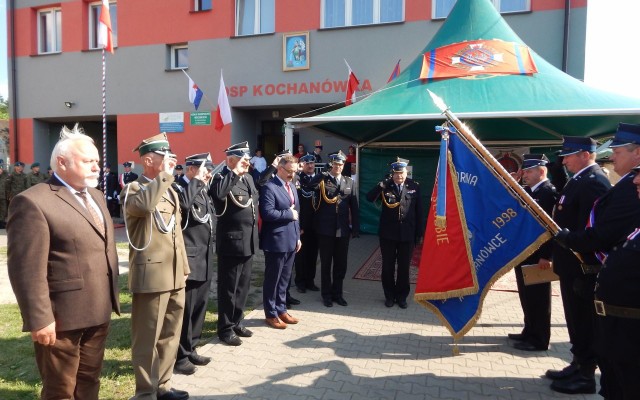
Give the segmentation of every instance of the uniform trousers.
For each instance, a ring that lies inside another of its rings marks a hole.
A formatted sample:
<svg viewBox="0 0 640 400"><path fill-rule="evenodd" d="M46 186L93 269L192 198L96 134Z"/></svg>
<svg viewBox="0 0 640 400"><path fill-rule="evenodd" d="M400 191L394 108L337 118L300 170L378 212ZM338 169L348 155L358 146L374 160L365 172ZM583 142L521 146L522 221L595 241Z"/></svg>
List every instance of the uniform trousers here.
<svg viewBox="0 0 640 400"><path fill-rule="evenodd" d="M406 301L410 291L410 286L409 269L414 247L414 241L398 241L380 238L380 247L382 258L382 269L381 278L385 299L401 302ZM397 262L397 279L396 276L396 260Z"/></svg>
<svg viewBox="0 0 640 400"><path fill-rule="evenodd" d="M178 350L177 360L180 361L190 356L194 352L201 337L207 308L210 289L211 284L211 280L203 281L187 280L185 291L185 305L180 342Z"/></svg>
<svg viewBox="0 0 640 400"><path fill-rule="evenodd" d="M158 395L162 395L171 390L171 379L178 349L185 301L185 292L184 288L156 293L133 293L131 320L132 324L132 360L136 383L136 393L132 399L156 399Z"/></svg>
<svg viewBox="0 0 640 400"><path fill-rule="evenodd" d="M233 335L233 327L239 327L244 317L244 309L249 291L251 276L253 256L228 256L218 255L218 320L217 325L219 338L227 338Z"/></svg>
<svg viewBox="0 0 640 400"><path fill-rule="evenodd" d="M266 318L274 318L287 312L286 304L287 292L289 286L293 264L295 257L295 251L287 252L273 252L265 251L265 270L263 288L263 305Z"/></svg>
<svg viewBox="0 0 640 400"><path fill-rule="evenodd" d="M594 346L594 320L595 316L594 301L594 291L596 275L569 276L560 276L560 283L561 293L569 337L572 345L571 350L574 356L574 360L581 365L581 372L585 375L593 375L597 364Z"/></svg>
<svg viewBox="0 0 640 400"><path fill-rule="evenodd" d="M349 242L349 236L343 237L328 236L318 234L318 243L321 265L321 295L324 300L334 300L343 296L343 281L346 274Z"/></svg>
<svg viewBox="0 0 640 400"><path fill-rule="evenodd" d="M74 330L56 332L56 343L52 346L47 346L34 342L36 362L42 379L41 399L45 400L52 399L80 399L97 400L100 387L100 375L102 367L106 339L109 329L109 322L97 326Z"/></svg>
<svg viewBox="0 0 640 400"><path fill-rule="evenodd" d="M525 286L521 265L514 268L519 297L524 316L524 326L522 334L526 341L535 346L541 348L548 348L550 340L551 306L551 282Z"/></svg>
<svg viewBox="0 0 640 400"><path fill-rule="evenodd" d="M309 288L315 286L316 266L318 255L318 239L315 231L309 230L305 230L300 238L302 245L300 251L296 254L295 261L295 286L301 288Z"/></svg>

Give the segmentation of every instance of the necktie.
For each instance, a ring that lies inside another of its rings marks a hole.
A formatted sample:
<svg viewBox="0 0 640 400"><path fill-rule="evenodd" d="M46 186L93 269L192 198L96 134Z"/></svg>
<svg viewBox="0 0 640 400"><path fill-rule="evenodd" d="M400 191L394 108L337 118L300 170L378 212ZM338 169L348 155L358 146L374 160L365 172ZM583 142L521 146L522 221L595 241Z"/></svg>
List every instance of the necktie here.
<svg viewBox="0 0 640 400"><path fill-rule="evenodd" d="M95 209L91 205L88 200L86 196L86 192L76 192L76 195L80 197L89 213L102 234L105 235L105 229L104 224L102 220Z"/></svg>
<svg viewBox="0 0 640 400"><path fill-rule="evenodd" d="M286 188L290 198L291 204L294 204L295 200L289 183L285 183Z"/></svg>

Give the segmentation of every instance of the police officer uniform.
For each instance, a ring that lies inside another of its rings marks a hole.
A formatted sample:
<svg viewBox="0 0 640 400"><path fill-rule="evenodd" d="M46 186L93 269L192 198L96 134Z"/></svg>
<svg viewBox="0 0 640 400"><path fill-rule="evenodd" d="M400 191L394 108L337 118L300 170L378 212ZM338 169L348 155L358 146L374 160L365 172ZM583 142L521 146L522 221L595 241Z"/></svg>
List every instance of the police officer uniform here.
<svg viewBox="0 0 640 400"><path fill-rule="evenodd" d="M385 306L392 307L396 301L401 308L407 308L407 300L410 290L410 279L409 275L410 263L416 243L421 243L423 235L423 207L419 184L408 177L401 185L395 184L392 178L388 178L375 185L367 194L367 200L373 202L380 198L382 205L378 231L382 260L382 285L385 297ZM399 159L391 164L392 172L397 173L406 173L407 167L407 162ZM396 262L398 267L396 279Z"/></svg>
<svg viewBox="0 0 640 400"><path fill-rule="evenodd" d="M183 170L184 172L184 168L181 164L177 164L179 165L176 165L175 170L176 174L174 176L176 182L184 175Z"/></svg>
<svg viewBox="0 0 640 400"><path fill-rule="evenodd" d="M107 206L111 217L120 217L120 208L118 198L120 190L121 189L118 183L118 178L116 173L111 170L111 164L106 162L106 169L101 172L100 182L99 185L105 194L107 202ZM104 174L107 168L109 170L106 175L106 180ZM105 183L105 179L106 181L106 189L104 189Z"/></svg>
<svg viewBox="0 0 640 400"><path fill-rule="evenodd" d="M242 343L238 336L248 337L253 334L242 325L244 309L250 286L253 256L258 249L257 206L259 193L250 174L246 173L241 176L226 167L213 177L211 192L218 218L217 222L216 251L218 258L218 336L225 343L236 346ZM225 151L227 155L242 158L249 158L249 147L247 141L230 146Z"/></svg>
<svg viewBox="0 0 640 400"><path fill-rule="evenodd" d="M299 172L296 186L300 203L300 213L299 217L301 232L301 238L302 246L295 259L295 284L298 292L304 293L306 290L315 291L320 291L314 282L316 274L316 265L318 257L318 241L316 232L314 226L314 204L317 204L318 198L310 184L316 174L307 174L302 171ZM307 153L300 158L300 163L315 163L315 156L311 153Z"/></svg>
<svg viewBox="0 0 640 400"><path fill-rule="evenodd" d="M551 306L551 282L525 286L521 265L514 268L520 301L524 316L524 326L521 334L510 334L509 338L516 340L514 347L520 350L531 351L548 350L550 338ZM547 214L551 214L558 198L556 187L546 178L532 186L526 186L525 190ZM549 240L524 261L522 265L538 264L540 259L551 260L553 243ZM534 168L546 167L550 162L544 154L525 154L523 158L522 171Z"/></svg>
<svg viewBox="0 0 640 400"><path fill-rule="evenodd" d="M176 372L189 375L196 370L194 365L207 365L212 359L197 354L196 348L202 333L208 301L210 288L214 272L214 254L216 217L209 191L211 190L209 184L199 179L190 179L185 175L181 175L174 187L179 194L181 211L183 223L183 235L185 243L185 248L191 272L187 278L185 292L185 308L181 335L176 364L174 368ZM210 153L202 153L190 156L185 159L185 165L213 169Z"/></svg>
<svg viewBox="0 0 640 400"><path fill-rule="evenodd" d="M321 262L321 293L325 307L332 307L333 301L342 306L348 305L343 296L343 281L346 274L349 242L351 236L359 237L359 209L353 180L349 177L334 175L329 172L316 175L311 181L309 187L314 189L318 198L317 208L314 217L314 227L317 233L320 258ZM346 158L342 151L329 156L332 164L344 165Z"/></svg>
<svg viewBox="0 0 640 400"><path fill-rule="evenodd" d="M128 172L126 171L119 175L119 182L122 189L125 185L138 179L138 175L135 173L130 171ZM130 162L125 162L121 165L126 168L130 168L132 167L132 163Z"/></svg>

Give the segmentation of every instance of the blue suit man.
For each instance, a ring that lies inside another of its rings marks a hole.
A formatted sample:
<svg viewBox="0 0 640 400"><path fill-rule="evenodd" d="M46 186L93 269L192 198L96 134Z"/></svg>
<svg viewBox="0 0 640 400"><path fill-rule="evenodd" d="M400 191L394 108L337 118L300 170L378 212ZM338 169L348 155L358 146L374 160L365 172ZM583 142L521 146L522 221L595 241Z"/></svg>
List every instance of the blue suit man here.
<svg viewBox="0 0 640 400"><path fill-rule="evenodd" d="M263 288L263 301L266 320L266 324L276 329L285 329L288 324L296 324L299 320L288 314L286 306L286 293L291 274L296 252L300 249L299 202L295 187L291 183L298 168L297 159L289 154L282 157L278 164L276 175L261 188L259 206L262 223L260 234L260 243L265 255L265 274Z"/></svg>

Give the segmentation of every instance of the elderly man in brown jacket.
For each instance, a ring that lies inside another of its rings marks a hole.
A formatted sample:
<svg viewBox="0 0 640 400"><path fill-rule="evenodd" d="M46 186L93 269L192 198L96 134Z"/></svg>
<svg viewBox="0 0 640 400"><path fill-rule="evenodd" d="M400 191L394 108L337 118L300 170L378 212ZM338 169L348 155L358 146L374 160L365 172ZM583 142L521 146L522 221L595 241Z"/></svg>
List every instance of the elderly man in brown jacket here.
<svg viewBox="0 0 640 400"><path fill-rule="evenodd" d="M112 310L119 313L118 292L118 265L113 226L102 193L96 189L99 173L99 154L91 138L83 134L77 125L72 131L63 127L60 140L54 148L51 158L55 173L45 184L37 185L17 195L10 206L8 221L8 272L22 315L24 331L30 332L34 344L36 361L42 380L41 399L98 399L101 372L105 346Z"/></svg>
<svg viewBox="0 0 640 400"><path fill-rule="evenodd" d="M185 302L185 282L189 270L181 228L181 217L178 196L171 186L174 181L173 170L176 164L175 155L171 153L167 136L163 133L144 140L134 151L139 151L143 174L137 180L126 185L120 195L127 232L130 240L129 270L129 287L133 295L132 306L132 360L136 382L136 392L133 399L174 400L189 398L188 392L171 388L170 382L178 348Z"/></svg>

